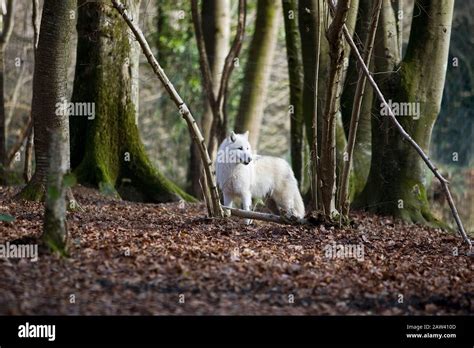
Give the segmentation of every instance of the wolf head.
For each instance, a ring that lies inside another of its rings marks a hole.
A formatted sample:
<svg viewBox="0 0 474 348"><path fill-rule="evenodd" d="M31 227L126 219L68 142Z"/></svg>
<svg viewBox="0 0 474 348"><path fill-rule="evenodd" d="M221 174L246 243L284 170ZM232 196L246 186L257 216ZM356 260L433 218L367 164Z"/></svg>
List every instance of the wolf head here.
<svg viewBox="0 0 474 348"><path fill-rule="evenodd" d="M236 164L241 163L247 166L252 160L252 150L248 138L249 133L248 131L242 134L236 134L233 130L230 135L226 138L220 147L217 158L219 163L234 163Z"/></svg>

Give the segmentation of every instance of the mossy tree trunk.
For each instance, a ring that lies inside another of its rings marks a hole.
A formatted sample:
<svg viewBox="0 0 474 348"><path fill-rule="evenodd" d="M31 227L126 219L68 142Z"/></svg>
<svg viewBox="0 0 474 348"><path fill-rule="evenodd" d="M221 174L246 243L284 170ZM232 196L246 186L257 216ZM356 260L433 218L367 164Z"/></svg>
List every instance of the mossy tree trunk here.
<svg viewBox="0 0 474 348"><path fill-rule="evenodd" d="M389 0L383 7L378 50L375 61L377 71L394 71L390 76L384 76L381 85L386 99L398 103L414 103L413 107L419 106L419 116L415 113L398 117L399 122L424 151L428 153L432 129L439 112L444 85L448 54L454 1L450 0L433 1L424 0L416 2L420 10L413 19L409 42L405 56L401 63L397 65L400 55L400 47L396 34L396 19ZM386 115L382 117L380 105L375 107L372 125L372 156L370 174L365 188L357 202L358 206L367 207L375 212L397 216L411 222L430 223L435 222L430 210L426 194L425 182L426 178L426 169L422 160L412 147L403 140Z"/></svg>
<svg viewBox="0 0 474 348"><path fill-rule="evenodd" d="M96 186L114 188L126 199L154 202L176 201L182 199L191 200L193 199L152 166L141 142L137 122L137 86L133 83L138 80L138 65L137 44L128 30L128 26L110 4L103 2L91 2L80 0L78 8L78 37L77 60L73 96L73 101L80 103L95 103L95 119L77 116L71 118L71 160L72 166L80 182ZM126 5L132 17L138 21L139 1L126 1Z"/></svg>
<svg viewBox="0 0 474 348"><path fill-rule="evenodd" d="M257 15L253 37L250 46L248 61L245 68L245 73L244 84L239 107L239 111L235 123L235 130L240 133L250 130L249 139L252 146L256 148L258 141L260 128L264 110L268 82L272 68L272 62L276 44L279 24L281 20L281 1L277 0L259 0L257 7Z"/></svg>
<svg viewBox="0 0 474 348"><path fill-rule="evenodd" d="M282 0L283 14L285 29L285 34L287 54L290 91L290 103L288 112L290 117L291 139L291 162L293 171L298 182L301 186L303 163L304 123L303 110L303 68L301 54L301 42L298 29L297 16L297 0Z"/></svg>

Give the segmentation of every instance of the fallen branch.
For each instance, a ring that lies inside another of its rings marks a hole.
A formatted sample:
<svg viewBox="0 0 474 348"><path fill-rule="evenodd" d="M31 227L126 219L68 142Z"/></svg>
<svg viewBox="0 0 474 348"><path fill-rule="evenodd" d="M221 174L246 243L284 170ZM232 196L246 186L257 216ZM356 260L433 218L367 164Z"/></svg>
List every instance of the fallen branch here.
<svg viewBox="0 0 474 348"><path fill-rule="evenodd" d="M231 208L226 206L222 206L223 209L230 211L231 216L241 217L240 218L252 219L283 224L287 224L291 225L298 224L308 224L308 221L305 219L298 218L294 216L287 216L271 214L244 210L235 208Z"/></svg>
<svg viewBox="0 0 474 348"><path fill-rule="evenodd" d="M209 189L212 200L212 208L213 216L222 217L223 213L220 203L217 187L214 167L209 155L205 141L199 128L191 112L186 104L178 93L175 88L154 56L142 32L129 16L125 7L119 0L112 0L113 6L121 15L134 34L142 49L149 63L171 98L179 109L180 113L187 123L188 127L193 139L198 147L200 151L201 158L208 182Z"/></svg>
<svg viewBox="0 0 474 348"><path fill-rule="evenodd" d="M388 115L399 131L401 135L415 150L440 182L445 192L454 218L458 227L459 232L464 241L468 244L471 252L472 248L472 241L468 238L449 189L448 184L449 183L440 173L436 167L422 149L405 130L401 124L398 121L391 108L385 99L377 84L371 75L361 55L348 30L346 24L343 27L343 33L346 39L360 64L360 68L367 77L368 81L372 86L378 97L388 111ZM331 0L328 3L334 11L334 6Z"/></svg>

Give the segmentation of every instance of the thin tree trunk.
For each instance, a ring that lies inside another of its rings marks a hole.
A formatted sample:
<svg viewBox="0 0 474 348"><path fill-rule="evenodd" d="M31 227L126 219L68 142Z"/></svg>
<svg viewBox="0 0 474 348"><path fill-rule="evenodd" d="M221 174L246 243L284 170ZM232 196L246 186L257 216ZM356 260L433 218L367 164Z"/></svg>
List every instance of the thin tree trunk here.
<svg viewBox="0 0 474 348"><path fill-rule="evenodd" d="M33 170L32 165L34 149L34 129L32 126L27 137L25 153L24 167L23 176L26 183L30 181L33 174ZM32 14L33 38L34 42L33 43L34 57L36 57L36 53L39 37L40 26L39 5L39 0L32 0ZM32 115L30 113L30 119L32 119Z"/></svg>
<svg viewBox="0 0 474 348"><path fill-rule="evenodd" d="M304 123L303 112L303 68L301 54L301 42L299 36L297 21L297 0L282 0L283 14L285 29L285 34L287 54L290 92L290 103L289 107L291 147L291 162L293 171L301 189L302 180L303 160L303 127Z"/></svg>
<svg viewBox="0 0 474 348"><path fill-rule="evenodd" d="M33 82L32 116L35 135L35 151L36 165L35 172L31 180L19 194L20 198L35 200L43 200L45 193L45 186L51 158L49 153L51 140L51 134L59 133L62 140L69 142L69 134L68 117L57 112L57 104L67 100L67 71L69 64L71 36L75 21L70 15L70 11L76 11L76 0L65 0L60 2L52 0L47 0L44 5L38 44L35 60L35 66Z"/></svg>
<svg viewBox="0 0 474 348"><path fill-rule="evenodd" d="M7 165L6 132L5 94L5 80L4 76L5 72L5 50L13 30L14 20L14 8L15 4L13 0L8 0L6 9L6 13L2 14L3 18L3 27L0 36L0 184L6 183L5 172Z"/></svg>
<svg viewBox="0 0 474 348"><path fill-rule="evenodd" d="M200 62L203 78L203 84L206 95L205 111L203 115L200 123L202 131L212 158L214 158L214 149L209 146L213 143L217 143L217 141L211 141L211 137L218 136L212 133L212 127L215 113L219 114L220 112L216 97L218 93L226 56L229 49L230 41L230 4L229 0L211 0L202 2L202 15L199 15L198 5L197 0L193 0L192 5L193 19L198 46L200 54ZM191 193L198 197L202 197L202 189L201 184L203 172L198 147L192 141L189 173L188 177L191 184ZM212 95L209 95L208 89L212 90ZM223 119L222 115L217 116Z"/></svg>
<svg viewBox="0 0 474 348"><path fill-rule="evenodd" d="M228 53L230 46L230 30L231 26L230 17L230 0L204 0L202 3L202 25L203 35L212 81L212 87L214 95L218 95L222 73L224 67L225 59ZM206 106L206 111L203 116L201 128L209 147L211 134L212 120L212 111L208 102Z"/></svg>
<svg viewBox="0 0 474 348"><path fill-rule="evenodd" d="M255 149L257 146L261 123L263 116L268 83L272 67L272 62L276 44L278 28L280 20L281 2L276 0L259 0L257 7L257 15L254 33L250 46L248 61L245 70L244 84L239 107L239 111L235 123L235 131L242 133L248 130L250 131L249 138L251 144Z"/></svg>
<svg viewBox="0 0 474 348"><path fill-rule="evenodd" d="M338 201L338 207L341 214L347 216L349 212L349 201L348 197L349 185L349 175L351 168L353 155L362 105L366 83L366 77L362 70L360 70L359 77L355 93L355 98L353 104L347 147L344 158L342 174L340 178ZM377 29L379 16L382 4L382 0L376 0L373 5L374 5L371 16L372 18L368 35L365 42L364 63L369 67L372 55L372 51Z"/></svg>
<svg viewBox="0 0 474 348"><path fill-rule="evenodd" d="M322 204L326 217L330 218L335 209L335 204L334 200L335 196L336 160L336 119L339 109L340 101L339 101L342 90L342 82L344 70L344 44L342 34L342 29L345 23L350 6L350 0L340 0L337 5L333 19L326 33L329 44L330 63L329 68L328 87L324 111L321 145L321 182Z"/></svg>
<svg viewBox="0 0 474 348"><path fill-rule="evenodd" d="M42 238L51 250L64 254L67 239L65 189L62 183L64 174L67 170L69 137L68 120L68 114L62 115L58 114L56 105L67 99L67 71L69 64L72 32L75 22L70 15L70 11L76 11L76 0L57 1L53 0L45 0L44 5L38 46L35 63L32 108L34 126L37 131L36 146L38 163L34 178L27 186L34 180L36 184L43 186L47 173L49 177L44 219L44 225Z"/></svg>
<svg viewBox="0 0 474 348"><path fill-rule="evenodd" d="M370 85L366 84L362 101L361 111L358 124L357 136L355 141L352 165L352 170L349 175L349 198L352 202L356 196L362 191L366 183L370 168L371 146L371 117L373 101L373 91ZM341 113L346 137L348 137L352 113L353 104L356 93L357 82L359 79L359 69L357 60L354 54L350 54L349 65L345 83L345 87L341 99ZM354 40L361 51L364 49L363 44L367 41L370 25L372 8L374 0L369 1L361 1L360 3L355 30ZM373 57L369 65L371 70L373 69ZM343 154L342 161L345 159Z"/></svg>
<svg viewBox="0 0 474 348"><path fill-rule="evenodd" d="M64 183L64 176L68 169L68 160L67 155L69 144L67 139L63 137L64 134L53 132L50 136L50 161L48 174L46 200L45 205L45 210L42 239L44 243L48 246L51 251L57 252L63 256L67 256L68 238L68 233L66 215L67 206L66 201L66 192L68 189Z"/></svg>

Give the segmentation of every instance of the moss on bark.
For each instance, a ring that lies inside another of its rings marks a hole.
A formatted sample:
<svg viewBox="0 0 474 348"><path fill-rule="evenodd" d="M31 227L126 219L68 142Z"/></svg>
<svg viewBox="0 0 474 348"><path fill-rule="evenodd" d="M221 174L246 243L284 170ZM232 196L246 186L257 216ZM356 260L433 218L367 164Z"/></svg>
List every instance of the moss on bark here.
<svg viewBox="0 0 474 348"><path fill-rule="evenodd" d="M419 114L400 115L397 119L404 128L426 153L428 153L433 125L439 113L447 61L453 5L452 1L420 1L421 10L419 16L414 17L407 52L401 65L396 62L400 55L397 37L392 35L397 30L392 7L382 7L382 21L378 52L384 52L386 58L378 53L377 71L394 71L389 78L385 78L380 84L385 97L393 103L416 103ZM376 103L373 114L372 125L372 160L368 181L362 193L356 200L356 206L363 207L379 213L392 215L414 223L441 224L431 213L426 194L425 183L428 169L418 154L400 135L388 116L381 115L380 103ZM425 63L429 60L430 64Z"/></svg>
<svg viewBox="0 0 474 348"><path fill-rule="evenodd" d="M96 186L111 186L121 192L123 198L128 199L127 194L128 190L121 190L125 184L139 192L144 201L159 202L175 201L182 199L190 201L195 200L161 174L150 162L143 147L136 122L137 117L136 108L137 101L132 93L132 79L138 79L134 74L138 60L134 57L132 43L127 25L108 4L97 2L89 2L82 0L79 8L78 29L79 35L76 73L73 96L73 101L95 103L95 117L92 121L84 117L76 117L71 122L72 164L79 181Z"/></svg>

